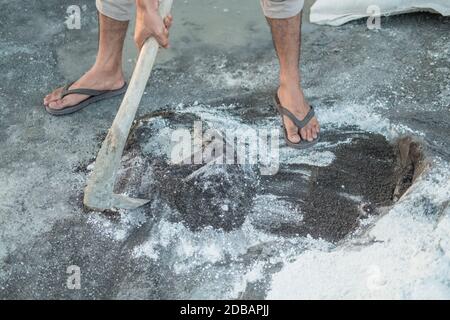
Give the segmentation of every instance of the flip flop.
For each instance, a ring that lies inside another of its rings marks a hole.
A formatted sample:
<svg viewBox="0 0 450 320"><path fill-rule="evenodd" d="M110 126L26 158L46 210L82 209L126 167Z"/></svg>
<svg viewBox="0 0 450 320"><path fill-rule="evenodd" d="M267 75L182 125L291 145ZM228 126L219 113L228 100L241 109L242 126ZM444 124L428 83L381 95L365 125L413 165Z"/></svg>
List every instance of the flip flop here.
<svg viewBox="0 0 450 320"><path fill-rule="evenodd" d="M61 99L71 94L81 94L90 96L90 97L76 105L67 107L60 109L53 109L48 106L45 107L46 111L51 114L56 116L67 115L78 111L84 108L93 103L120 95L126 92L128 86L126 82L122 88L115 90L104 90L82 89L83 88L70 90L69 89L72 84L67 84L63 89L61 95Z"/></svg>
<svg viewBox="0 0 450 320"><path fill-rule="evenodd" d="M320 139L320 133L318 133L318 137L311 142L302 140L298 143L294 143L289 140L288 137L286 128L284 124L284 120L283 116L287 116L291 120L293 121L295 125L299 128L299 130L303 128L311 121L315 114L313 106L310 107L310 110L304 119L300 120L286 108L282 106L277 93L276 92L274 99L275 105L278 112L281 116L282 125L284 130L284 138L287 145L293 148L300 149L305 149L311 147L317 143Z"/></svg>

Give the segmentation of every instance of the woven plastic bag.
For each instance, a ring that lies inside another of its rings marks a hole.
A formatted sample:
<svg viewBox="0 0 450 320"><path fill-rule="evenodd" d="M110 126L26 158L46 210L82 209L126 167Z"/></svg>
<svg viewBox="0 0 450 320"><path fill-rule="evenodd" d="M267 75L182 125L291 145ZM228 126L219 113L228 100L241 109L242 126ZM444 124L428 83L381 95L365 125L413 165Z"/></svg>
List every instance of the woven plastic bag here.
<svg viewBox="0 0 450 320"><path fill-rule="evenodd" d="M406 13L423 11L439 13L445 16L450 16L450 0L317 0L311 8L310 22L318 24L325 24L335 26L341 25L347 22L358 19L376 15L390 15Z"/></svg>

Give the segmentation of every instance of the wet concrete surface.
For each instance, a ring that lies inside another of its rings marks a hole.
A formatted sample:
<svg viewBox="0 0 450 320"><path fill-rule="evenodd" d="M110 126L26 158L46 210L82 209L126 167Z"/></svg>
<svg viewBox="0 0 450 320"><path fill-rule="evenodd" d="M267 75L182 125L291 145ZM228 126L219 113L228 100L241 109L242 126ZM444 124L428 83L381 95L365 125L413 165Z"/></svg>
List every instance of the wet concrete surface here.
<svg viewBox="0 0 450 320"><path fill-rule="evenodd" d="M0 298L91 298L264 298L271 273L279 269L283 260L276 257L306 250L309 244L307 234L335 242L352 234L362 217L377 214L377 209L388 205L408 188L418 158L411 155L405 163L397 152L396 139L405 134L420 140L427 156L439 155L448 163L449 151L450 61L450 19L430 14L415 14L384 18L380 32L368 31L363 20L337 28L304 24L302 65L304 88L309 99L315 105L324 128L324 141L331 144L350 138L352 143L326 147L335 157L331 163L317 167L310 164L289 165L274 176L261 178L250 169L251 182L259 181L248 190L242 188L246 175L230 172L228 181L218 174L211 198L221 192L240 205L229 215L200 215L221 210L222 204L210 208L210 203L196 198L189 183L181 187L195 199L193 203L171 194L178 178L195 169L168 170L170 180L155 179L143 184L139 170L119 183L118 188L144 195L152 194L152 204L135 212L107 215L86 212L80 205L88 171L86 167L93 161L106 131L110 126L120 99L107 101L69 117L55 118L46 114L41 105L42 97L52 89L77 77L88 68L95 58L97 23L95 10L91 1L78 1L89 9L82 15L82 30L67 30L64 24L66 7L74 3L67 1L26 2L1 0L0 27L0 182ZM173 50L160 58L149 83L139 111L141 119L158 110L181 111L194 105L194 100L205 106L237 104L236 108L226 108L223 112L255 126L258 112L265 118L271 111L270 98L277 85L277 64L268 30L256 0L239 14L236 3L229 5L231 17L223 19L225 6L217 1L203 1L196 4L176 4L174 9ZM80 265L83 277L81 290L68 290L66 268L71 265ZM262 277L235 288L235 280L261 261L265 263ZM215 10L215 29L207 26L213 22L189 17L200 7ZM135 58L132 40L128 38L124 63L129 76ZM225 247L219 255L201 246L205 243ZM193 246L193 255L184 252L179 247L186 242ZM129 155L139 153L137 140L127 151ZM296 173L292 181L292 168L311 173L309 177ZM155 177L169 169L161 161ZM281 209L261 211L270 203ZM359 195L364 199L357 201L348 195ZM156 247L146 246L147 242L158 243ZM270 120L277 127L276 114ZM271 195L286 197L276 201ZM234 30L228 20L236 21ZM435 205L430 201L431 214ZM236 38L228 42L231 33Z"/></svg>

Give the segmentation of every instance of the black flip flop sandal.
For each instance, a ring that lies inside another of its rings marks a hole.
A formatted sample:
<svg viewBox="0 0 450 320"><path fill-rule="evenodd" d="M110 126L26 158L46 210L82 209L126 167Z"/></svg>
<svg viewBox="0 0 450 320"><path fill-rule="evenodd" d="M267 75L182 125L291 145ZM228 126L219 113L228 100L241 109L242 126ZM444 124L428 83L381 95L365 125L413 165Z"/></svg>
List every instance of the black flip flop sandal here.
<svg viewBox="0 0 450 320"><path fill-rule="evenodd" d="M296 126L300 129L304 128L312 119L315 115L314 109L311 105L311 109L303 120L300 120L286 108L282 106L277 93L276 92L274 99L275 105L278 112L281 116L282 125L284 130L284 139L287 145L290 147L298 149L305 149L311 147L317 143L320 139L320 133L318 133L318 137L311 142L303 140L298 143L291 142L288 138L287 131L285 127L283 116L287 116L291 120L293 121Z"/></svg>
<svg viewBox="0 0 450 320"><path fill-rule="evenodd" d="M83 88L70 90L69 89L72 84L69 84L64 87L61 95L61 99L71 94L81 94L90 96L90 97L76 105L67 107L60 109L53 109L47 106L45 107L47 112L53 115L58 116L67 115L81 110L91 104L97 102L117 96L122 94L126 92L128 86L126 82L122 88L115 90L104 90L82 89Z"/></svg>

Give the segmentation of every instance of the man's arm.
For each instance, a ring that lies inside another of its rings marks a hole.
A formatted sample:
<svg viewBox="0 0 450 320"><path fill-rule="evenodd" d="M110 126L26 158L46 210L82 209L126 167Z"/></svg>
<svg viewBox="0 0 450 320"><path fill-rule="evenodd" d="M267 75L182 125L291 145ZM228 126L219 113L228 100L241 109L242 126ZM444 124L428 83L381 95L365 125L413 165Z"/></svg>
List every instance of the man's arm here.
<svg viewBox="0 0 450 320"><path fill-rule="evenodd" d="M158 10L159 4L159 0L136 0L137 15L136 16L136 23L134 39L137 46L140 50L145 42L150 37L154 37L163 48L169 48L169 29L172 23L172 16L169 15L163 19L160 16Z"/></svg>

